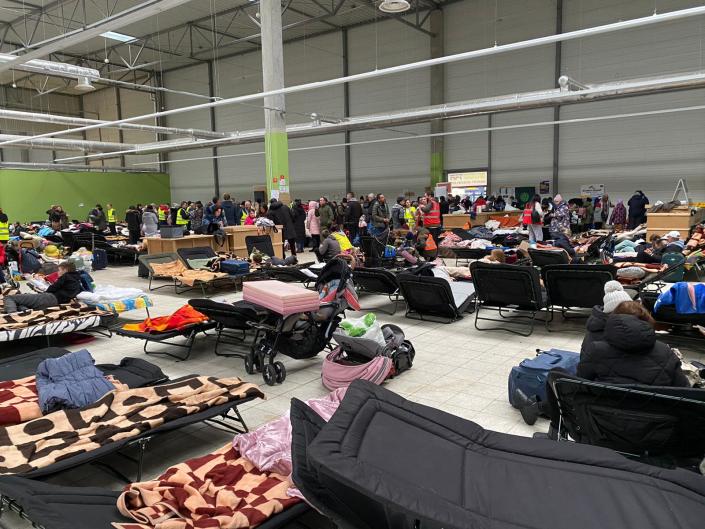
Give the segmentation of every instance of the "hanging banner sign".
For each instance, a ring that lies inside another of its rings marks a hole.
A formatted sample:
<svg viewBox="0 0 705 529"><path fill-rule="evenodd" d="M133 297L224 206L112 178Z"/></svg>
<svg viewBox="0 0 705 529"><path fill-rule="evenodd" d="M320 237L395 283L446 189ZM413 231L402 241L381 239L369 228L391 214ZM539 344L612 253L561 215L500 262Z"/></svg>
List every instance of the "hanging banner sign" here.
<svg viewBox="0 0 705 529"><path fill-rule="evenodd" d="M595 197L605 195L605 184L590 184L588 185L582 185L580 188L580 195L583 196Z"/></svg>
<svg viewBox="0 0 705 529"><path fill-rule="evenodd" d="M453 188L475 187L487 185L487 171L478 171L476 172L449 172L447 175L447 179Z"/></svg>

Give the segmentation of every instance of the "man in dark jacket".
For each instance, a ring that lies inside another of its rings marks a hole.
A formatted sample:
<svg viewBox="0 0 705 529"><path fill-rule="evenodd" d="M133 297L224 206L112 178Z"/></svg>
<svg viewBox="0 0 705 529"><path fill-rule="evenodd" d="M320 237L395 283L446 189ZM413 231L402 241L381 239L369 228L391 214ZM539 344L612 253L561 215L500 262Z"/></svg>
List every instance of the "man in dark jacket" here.
<svg viewBox="0 0 705 529"><path fill-rule="evenodd" d="M129 235L129 244L136 244L139 242L141 231L141 211L130 205L125 214L125 219L127 224Z"/></svg>
<svg viewBox="0 0 705 529"><path fill-rule="evenodd" d="M277 225L283 225L283 238L288 241L291 253L295 256L297 252L296 247L296 232L292 212L290 208L286 206L281 202L275 199L271 199L269 208L266 216Z"/></svg>
<svg viewBox="0 0 705 529"><path fill-rule="evenodd" d="M303 253L306 240L306 230L305 223L307 216L307 214L301 202L301 199L295 199L292 209L292 215L294 223L296 242L296 251Z"/></svg>
<svg viewBox="0 0 705 529"><path fill-rule="evenodd" d="M371 222L377 235L389 227L390 217L390 212L386 202L386 198L383 194L379 194L376 201L371 209Z"/></svg>
<svg viewBox="0 0 705 529"><path fill-rule="evenodd" d="M631 230L646 222L646 207L649 202L649 200L641 190L637 190L633 196L629 200L627 204L628 206L628 228Z"/></svg>
<svg viewBox="0 0 705 529"><path fill-rule="evenodd" d="M239 205L231 200L231 195L227 193L223 195L223 201L221 202L221 206L228 226L240 225L241 214Z"/></svg>
<svg viewBox="0 0 705 529"><path fill-rule="evenodd" d="M345 212L344 225L349 233L349 238L352 242L356 239L359 229L359 220L363 213L363 209L361 204L355 197L354 193L347 193L347 206Z"/></svg>
<svg viewBox="0 0 705 529"><path fill-rule="evenodd" d="M681 369L681 361L667 344L656 340L656 335L648 313L639 302L629 301L621 304L607 319L604 330L604 341L595 341L588 345L582 355L577 368L577 376L590 380L610 384L640 384L644 385L689 387L690 383Z"/></svg>
<svg viewBox="0 0 705 529"><path fill-rule="evenodd" d="M320 218L320 226L321 230L326 229L331 230L331 226L334 224L335 218L335 213L330 203L326 197L321 197L319 200L319 208L315 210L315 215Z"/></svg>
<svg viewBox="0 0 705 529"><path fill-rule="evenodd" d="M391 217L392 229L397 230L401 229L405 222L404 213L405 215L404 201L405 203L405 197L399 196L396 203L392 207L391 213Z"/></svg>
<svg viewBox="0 0 705 529"><path fill-rule="evenodd" d="M26 310L40 310L67 303L75 299L78 294L83 291L80 275L76 270L74 263L68 261L60 263L58 272L59 276L56 282L50 285L45 292L32 294L21 294L5 297L4 311L9 314Z"/></svg>

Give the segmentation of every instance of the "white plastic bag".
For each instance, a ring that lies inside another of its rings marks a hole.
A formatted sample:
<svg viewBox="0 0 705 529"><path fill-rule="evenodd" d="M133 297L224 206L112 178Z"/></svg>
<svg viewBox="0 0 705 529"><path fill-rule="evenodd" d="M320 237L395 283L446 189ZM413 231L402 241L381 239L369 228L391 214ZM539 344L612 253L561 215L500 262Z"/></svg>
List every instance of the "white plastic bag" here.
<svg viewBox="0 0 705 529"><path fill-rule="evenodd" d="M374 313L369 313L360 318L346 318L340 325L341 330L348 336L373 340L382 346L386 345L381 326Z"/></svg>

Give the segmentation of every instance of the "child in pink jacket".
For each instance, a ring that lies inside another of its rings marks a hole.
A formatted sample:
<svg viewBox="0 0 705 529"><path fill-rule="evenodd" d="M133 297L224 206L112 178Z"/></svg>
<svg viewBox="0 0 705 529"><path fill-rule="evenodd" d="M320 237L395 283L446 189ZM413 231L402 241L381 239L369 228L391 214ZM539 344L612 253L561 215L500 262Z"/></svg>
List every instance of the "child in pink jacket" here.
<svg viewBox="0 0 705 529"><path fill-rule="evenodd" d="M318 201L310 201L305 225L311 236L312 240L312 248L318 248L320 244L320 217L315 216L315 212L319 205Z"/></svg>

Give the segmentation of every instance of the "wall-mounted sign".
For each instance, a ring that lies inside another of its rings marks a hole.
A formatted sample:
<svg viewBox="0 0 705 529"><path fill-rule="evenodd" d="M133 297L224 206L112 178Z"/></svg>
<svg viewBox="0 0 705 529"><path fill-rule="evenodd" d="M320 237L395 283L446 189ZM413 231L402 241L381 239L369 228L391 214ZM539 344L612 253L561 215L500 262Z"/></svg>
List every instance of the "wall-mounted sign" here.
<svg viewBox="0 0 705 529"><path fill-rule="evenodd" d="M580 188L580 196L596 197L604 195L605 191L605 184L590 184L588 185L582 185Z"/></svg>
<svg viewBox="0 0 705 529"><path fill-rule="evenodd" d="M546 195L550 194L550 181L548 180L543 180L540 182L539 189L539 193L542 195Z"/></svg>
<svg viewBox="0 0 705 529"><path fill-rule="evenodd" d="M487 185L487 171L477 171L473 172L447 172L447 179L453 188L474 187L483 186Z"/></svg>

